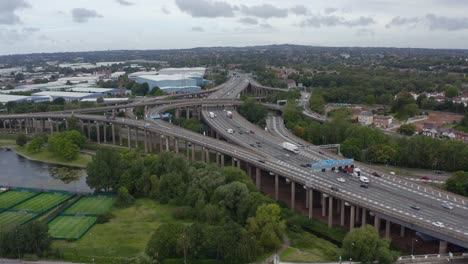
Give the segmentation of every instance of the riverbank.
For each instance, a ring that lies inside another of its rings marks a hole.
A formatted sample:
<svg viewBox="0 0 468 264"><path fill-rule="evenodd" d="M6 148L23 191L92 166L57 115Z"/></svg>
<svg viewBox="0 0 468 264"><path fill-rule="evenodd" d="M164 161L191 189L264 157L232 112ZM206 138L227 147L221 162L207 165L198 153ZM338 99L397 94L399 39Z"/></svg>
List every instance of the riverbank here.
<svg viewBox="0 0 468 264"><path fill-rule="evenodd" d="M80 153L77 159L70 161L64 161L56 157L46 149L44 149L37 153L31 154L26 151L25 147L14 146L14 151L19 155L30 160L43 162L51 164L67 166L79 168L86 168L88 163L91 162L91 156Z"/></svg>

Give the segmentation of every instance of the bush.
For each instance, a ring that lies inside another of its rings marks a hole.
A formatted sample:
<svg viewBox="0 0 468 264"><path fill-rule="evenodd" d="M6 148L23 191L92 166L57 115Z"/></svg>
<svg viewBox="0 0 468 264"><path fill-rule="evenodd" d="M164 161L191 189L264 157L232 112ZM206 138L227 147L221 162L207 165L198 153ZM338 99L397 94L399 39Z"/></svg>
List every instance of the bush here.
<svg viewBox="0 0 468 264"><path fill-rule="evenodd" d="M110 221L110 220L116 216L111 213L112 212L108 212L103 214L98 215L97 219L97 223L100 224L106 223Z"/></svg>
<svg viewBox="0 0 468 264"><path fill-rule="evenodd" d="M36 138L29 142L26 146L26 151L29 153L35 153L39 152L42 148L45 142L43 138L41 137L36 137Z"/></svg>
<svg viewBox="0 0 468 264"><path fill-rule="evenodd" d="M118 190L118 194L116 202L116 206L121 207L127 207L133 204L135 200L135 198L129 193L127 188L122 186Z"/></svg>
<svg viewBox="0 0 468 264"><path fill-rule="evenodd" d="M16 143L17 145L22 147L23 146L27 143L27 139L26 135L21 133L20 135L19 133L16 139Z"/></svg>
<svg viewBox="0 0 468 264"><path fill-rule="evenodd" d="M195 210L188 206L184 206L182 207L178 207L174 209L173 214L174 219L185 220L193 219L195 216Z"/></svg>

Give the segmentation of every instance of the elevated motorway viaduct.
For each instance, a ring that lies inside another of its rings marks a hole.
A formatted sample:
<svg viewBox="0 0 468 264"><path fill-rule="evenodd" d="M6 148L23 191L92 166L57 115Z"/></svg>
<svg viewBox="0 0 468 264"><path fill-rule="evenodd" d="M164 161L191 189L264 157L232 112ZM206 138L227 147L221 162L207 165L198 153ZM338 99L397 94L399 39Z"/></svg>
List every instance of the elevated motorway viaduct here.
<svg viewBox="0 0 468 264"><path fill-rule="evenodd" d="M73 115L79 120L80 127L90 138L91 127L97 132L97 141L102 144L100 133L110 134L110 138L104 138L104 142L134 147L140 143L146 152L161 151L173 151L193 160L198 157L202 160L208 162L216 161L220 166L224 166L226 161L231 161L231 165L243 168L254 177L258 189L267 188L262 182L270 181L273 185L273 196L277 199L288 194L291 208L298 209L302 204L310 218L314 217L314 208L318 208L327 219L330 226L337 225L333 215L339 215L339 225L348 225L350 229L373 221L376 228L380 231L382 220L385 220L385 237L389 236L391 223L401 225L401 235L405 234L405 227L440 239L439 252L446 252L447 242L468 248L468 214L464 198L451 194L446 194L430 188L393 181L385 177L372 179L369 189L360 188L358 183L349 177L344 185L338 183L334 172L320 173L314 172L300 166L304 162L318 161L329 157L320 154L313 148L302 148L299 155L289 154L279 147L279 143L286 140L280 136L266 132L251 124L234 112L234 118L227 119L221 105L216 110L216 100L220 98L237 98L238 92L246 88L245 82L240 81L227 89L220 89L213 93L214 100L183 102L184 106L200 105L215 107L211 110L203 110L202 115L205 120L220 136L236 144L234 145L189 131L160 120L142 121L125 118L109 120L103 116L80 114ZM39 123L51 120L57 126L66 127L66 118L70 117L72 113L40 113L34 114L0 116L0 121L9 120L11 124L26 124L17 130L30 132L53 131L54 126L47 127ZM439 207L442 201L452 204L456 209L449 211ZM409 208L411 203L422 205L420 212ZM439 221L445 224L444 228L432 226L433 221ZM217 117L212 119L207 116L209 111L216 111ZM227 134L226 129L233 127L237 130L235 134ZM241 130L249 133L238 134L237 126ZM179 104L173 104L167 107L178 108ZM44 121L38 122L30 122L34 118ZM339 188L334 192L331 187ZM262 147L258 147L258 141ZM250 133L251 129L255 134Z"/></svg>

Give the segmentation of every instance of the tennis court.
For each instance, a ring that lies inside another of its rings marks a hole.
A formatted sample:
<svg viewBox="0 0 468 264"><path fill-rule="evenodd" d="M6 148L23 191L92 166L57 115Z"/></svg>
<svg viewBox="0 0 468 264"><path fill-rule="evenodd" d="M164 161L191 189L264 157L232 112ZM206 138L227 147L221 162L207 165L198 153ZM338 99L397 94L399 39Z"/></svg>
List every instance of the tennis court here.
<svg viewBox="0 0 468 264"><path fill-rule="evenodd" d="M45 212L58 205L70 198L72 195L68 193L62 193L56 192L54 193L42 193L14 207L13 209L18 210L25 210L37 212Z"/></svg>
<svg viewBox="0 0 468 264"><path fill-rule="evenodd" d="M11 191L2 192L0 195L0 209L6 209L16 205L21 202L37 194L38 193L30 191L22 190L9 190Z"/></svg>
<svg viewBox="0 0 468 264"><path fill-rule="evenodd" d="M34 213L33 213L18 211L7 211L0 213L0 232L8 229L22 224L32 219L38 215Z"/></svg>
<svg viewBox="0 0 468 264"><path fill-rule="evenodd" d="M78 239L84 234L96 223L97 217L89 216L58 216L48 224L49 226L49 234L52 238L59 239Z"/></svg>
<svg viewBox="0 0 468 264"><path fill-rule="evenodd" d="M70 214L97 215L102 214L107 212L111 207L114 201L113 197L105 196L83 196L78 201L68 208L67 208L63 214L72 215Z"/></svg>

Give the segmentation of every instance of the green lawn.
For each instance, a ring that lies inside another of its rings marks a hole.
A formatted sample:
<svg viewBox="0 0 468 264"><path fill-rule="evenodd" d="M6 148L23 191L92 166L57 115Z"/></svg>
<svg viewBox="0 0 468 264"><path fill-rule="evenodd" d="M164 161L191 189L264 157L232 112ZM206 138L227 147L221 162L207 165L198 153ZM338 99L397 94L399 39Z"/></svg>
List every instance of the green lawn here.
<svg viewBox="0 0 468 264"><path fill-rule="evenodd" d="M52 246L52 250L58 249L63 253L66 260L80 259L78 257L133 257L144 251L147 243L152 233L160 224L175 221L172 216L173 207L166 205L162 205L155 201L147 199L140 199L132 206L124 209L114 208L110 212L116 216L110 222L103 224L97 224L79 240L75 242L69 242L61 240L53 241Z"/></svg>
<svg viewBox="0 0 468 264"><path fill-rule="evenodd" d="M11 207L37 194L38 193L27 191L18 191L12 190L10 191L4 192L0 194L0 208L2 209L6 209Z"/></svg>
<svg viewBox="0 0 468 264"><path fill-rule="evenodd" d="M80 216L58 216L52 221L48 224L49 228L49 233L52 238L61 239L77 239L93 225L96 221L97 217L84 216L78 217Z"/></svg>
<svg viewBox="0 0 468 264"><path fill-rule="evenodd" d="M68 161L55 157L52 153L47 150L47 148L43 148L40 152L32 154L27 152L25 148L26 147L16 147L15 150L17 153L30 159L49 163L74 166L82 167L86 167L87 165L91 160L91 156L80 154L79 155L77 159L70 161Z"/></svg>
<svg viewBox="0 0 468 264"><path fill-rule="evenodd" d="M97 215L102 214L108 211L112 206L114 201L113 197L103 196L87 196L81 198L75 203L64 211L64 214L92 214Z"/></svg>
<svg viewBox="0 0 468 264"><path fill-rule="evenodd" d="M22 224L36 216L37 215L33 213L21 212L6 211L2 213L0 213L0 232L3 230L11 228L18 225Z"/></svg>
<svg viewBox="0 0 468 264"><path fill-rule="evenodd" d="M41 193L41 194L14 207L13 209L18 210L26 210L38 212L45 212L64 201L70 198L72 194L58 193Z"/></svg>
<svg viewBox="0 0 468 264"><path fill-rule="evenodd" d="M288 232L288 235L291 241L291 246L283 252L280 256L280 261L291 262L318 262L337 261L340 253L340 249L335 245L323 239L319 238L314 235L307 232L296 233L292 232Z"/></svg>
<svg viewBox="0 0 468 264"><path fill-rule="evenodd" d="M7 140L3 139L0 139L0 147L5 146L14 146L16 145L16 141L15 140L11 140L5 139Z"/></svg>

